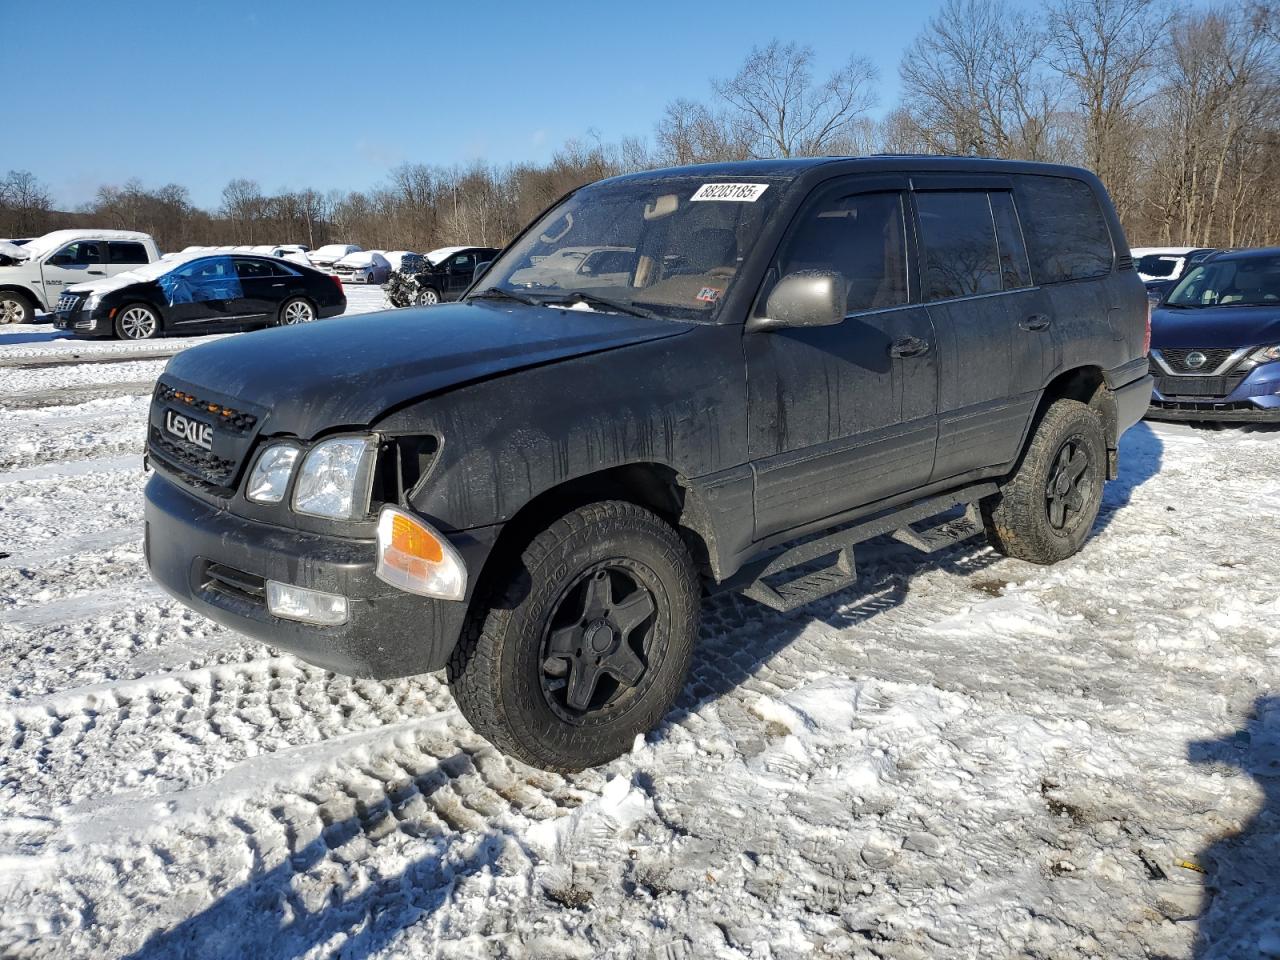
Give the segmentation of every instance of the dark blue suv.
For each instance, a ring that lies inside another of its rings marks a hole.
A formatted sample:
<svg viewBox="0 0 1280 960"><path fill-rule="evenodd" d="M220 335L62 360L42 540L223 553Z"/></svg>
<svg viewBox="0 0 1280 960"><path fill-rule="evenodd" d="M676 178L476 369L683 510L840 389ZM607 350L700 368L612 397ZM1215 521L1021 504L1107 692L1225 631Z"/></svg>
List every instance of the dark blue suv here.
<svg viewBox="0 0 1280 960"><path fill-rule="evenodd" d="M1152 322L1151 372L1156 382L1148 416L1155 419L1280 422L1280 247L1223 253L1192 269L1154 310Z"/></svg>

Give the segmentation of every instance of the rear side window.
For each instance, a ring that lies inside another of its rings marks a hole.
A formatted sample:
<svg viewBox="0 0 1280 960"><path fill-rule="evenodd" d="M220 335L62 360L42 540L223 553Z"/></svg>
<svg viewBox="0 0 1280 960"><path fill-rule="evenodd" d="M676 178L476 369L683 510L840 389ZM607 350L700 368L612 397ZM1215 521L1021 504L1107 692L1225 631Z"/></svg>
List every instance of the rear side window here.
<svg viewBox="0 0 1280 960"><path fill-rule="evenodd" d="M905 231L901 194L896 191L847 195L833 193L821 198L806 210L783 246L779 261L779 276L809 270L829 271L839 273L846 282L848 314L897 306L908 302Z"/></svg>
<svg viewBox="0 0 1280 960"><path fill-rule="evenodd" d="M144 264L149 262L146 249L143 244L132 242L119 242L113 241L108 243L108 255L110 264Z"/></svg>
<svg viewBox="0 0 1280 960"><path fill-rule="evenodd" d="M265 261L235 259L235 268L239 277L245 279L267 277L272 276L272 269Z"/></svg>
<svg viewBox="0 0 1280 960"><path fill-rule="evenodd" d="M918 192L916 199L925 258L923 277L924 300L931 301L996 292L1002 289L1000 259L991 207L986 193L980 191Z"/></svg>
<svg viewBox="0 0 1280 960"><path fill-rule="evenodd" d="M1004 290L1020 289L1032 286L1028 257L1020 224L1011 194L1006 192L992 192L988 194L995 226Z"/></svg>
<svg viewBox="0 0 1280 960"><path fill-rule="evenodd" d="M1112 271L1113 253L1110 235L1100 207L1092 189L1085 182L1066 178L1025 175L1019 177L1020 197L1019 207L1029 249L1033 275L1037 283L1050 283L1102 276Z"/></svg>

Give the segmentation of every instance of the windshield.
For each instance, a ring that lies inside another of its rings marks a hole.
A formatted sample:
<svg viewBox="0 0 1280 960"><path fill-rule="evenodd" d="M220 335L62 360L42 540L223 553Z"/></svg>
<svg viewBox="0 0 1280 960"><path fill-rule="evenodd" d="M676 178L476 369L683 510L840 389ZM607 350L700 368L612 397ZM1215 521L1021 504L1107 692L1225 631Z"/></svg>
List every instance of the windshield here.
<svg viewBox="0 0 1280 960"><path fill-rule="evenodd" d="M709 181L705 178L679 177L607 183L583 188L547 214L503 255L484 276L483 291L496 287L545 303L562 302L578 292L600 300L586 302L591 309L610 310L607 300L634 310L681 319L712 320L737 277L742 263L780 199L782 183Z"/></svg>
<svg viewBox="0 0 1280 960"><path fill-rule="evenodd" d="M1214 260L1193 268L1169 295L1165 304L1177 307L1196 307L1238 305L1280 305L1280 256Z"/></svg>

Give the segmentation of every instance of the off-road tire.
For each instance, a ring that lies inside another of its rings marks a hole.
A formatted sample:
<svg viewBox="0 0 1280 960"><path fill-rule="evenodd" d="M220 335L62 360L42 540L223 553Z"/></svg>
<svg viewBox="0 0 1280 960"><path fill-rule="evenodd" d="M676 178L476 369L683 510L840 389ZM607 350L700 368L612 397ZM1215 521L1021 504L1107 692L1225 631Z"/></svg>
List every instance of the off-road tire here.
<svg viewBox="0 0 1280 960"><path fill-rule="evenodd" d="M536 536L491 586L487 597L480 597L449 660L447 672L452 695L473 727L503 752L533 766L559 772L574 772L606 762L629 750L636 736L652 730L669 710L686 680L700 617L700 587L693 561L676 531L654 513L631 503L607 500L570 511ZM562 598L582 573L613 557L643 566L655 607L649 637L651 645L665 641L664 654L649 661L640 690L620 715L586 725L571 723L555 712L544 690L542 659L544 639Z"/></svg>
<svg viewBox="0 0 1280 960"><path fill-rule="evenodd" d="M998 551L1008 556L1040 564L1052 564L1072 556L1082 547L1096 519L1101 503L1107 465L1107 450L1103 426L1098 414L1085 404L1074 400L1062 399L1051 404L1038 424L1017 470L996 495L981 503L989 543ZM1069 512L1061 529L1055 528L1050 518L1048 490L1061 452L1068 443L1085 452L1088 462L1080 476L1087 484L1081 486L1081 509Z"/></svg>
<svg viewBox="0 0 1280 960"><path fill-rule="evenodd" d="M13 306L9 309L0 311L0 324L12 322L18 324L31 322L35 315L35 304L29 295L17 291L7 290L0 293L0 301L6 301Z"/></svg>

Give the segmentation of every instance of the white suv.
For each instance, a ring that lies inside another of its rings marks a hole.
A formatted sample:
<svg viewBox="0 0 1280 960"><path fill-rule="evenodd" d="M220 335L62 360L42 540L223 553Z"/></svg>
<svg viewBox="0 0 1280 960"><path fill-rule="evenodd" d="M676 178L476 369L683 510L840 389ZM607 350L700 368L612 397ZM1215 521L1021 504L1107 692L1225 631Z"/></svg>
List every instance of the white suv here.
<svg viewBox="0 0 1280 960"><path fill-rule="evenodd" d="M60 230L39 237L20 247L6 245L0 252L0 323L25 322L32 320L37 309L52 313L63 290L73 285L89 283L159 259L158 249L153 239L146 233L118 230Z"/></svg>

